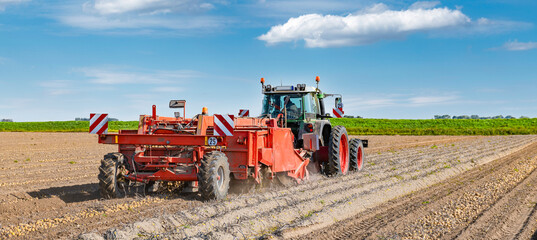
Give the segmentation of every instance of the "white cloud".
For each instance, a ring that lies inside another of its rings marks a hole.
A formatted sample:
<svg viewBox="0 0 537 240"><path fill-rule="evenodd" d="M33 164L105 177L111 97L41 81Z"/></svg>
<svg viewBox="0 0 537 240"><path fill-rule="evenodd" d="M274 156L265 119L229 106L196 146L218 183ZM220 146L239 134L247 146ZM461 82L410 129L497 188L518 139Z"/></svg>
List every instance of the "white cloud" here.
<svg viewBox="0 0 537 240"><path fill-rule="evenodd" d="M186 70L164 71L160 70L154 71L144 71L116 68L81 68L75 70L82 73L93 83L106 85L125 84L160 84L173 83L178 81L196 79L204 75L198 71Z"/></svg>
<svg viewBox="0 0 537 240"><path fill-rule="evenodd" d="M142 33L151 34L157 31L204 29L216 29L229 22L227 18L205 14L212 9L218 4L226 4L217 0L92 0L81 4L72 4L63 8L65 13L55 14L53 17L62 23L73 27L91 30L109 31L110 30L126 30L122 32L117 31L112 33L131 33L135 30L140 30L135 33Z"/></svg>
<svg viewBox="0 0 537 240"><path fill-rule="evenodd" d="M87 11L94 11L100 14L106 15L107 14L122 14L132 12L143 14L163 14L175 12L188 12L208 10L214 8L213 4L197 0L96 0L94 1L86 2L83 8Z"/></svg>
<svg viewBox="0 0 537 240"><path fill-rule="evenodd" d="M48 81L40 83L40 86L44 88L46 94L56 96L73 94L77 92L75 85L73 81L65 80L54 80L52 81Z"/></svg>
<svg viewBox="0 0 537 240"><path fill-rule="evenodd" d="M408 8L411 9L428 9L436 7L436 6L441 4L440 3L439 1L419 1L414 3Z"/></svg>
<svg viewBox="0 0 537 240"><path fill-rule="evenodd" d="M357 14L378 13L382 13L386 11L390 10L388 6L387 5L382 3L377 3L379 4L375 4L369 7L364 8L364 9L357 12L355 13Z"/></svg>
<svg viewBox="0 0 537 240"><path fill-rule="evenodd" d="M469 24L455 28L440 32L439 30L432 35L441 36L446 36L450 37L453 36L476 35L487 35L500 33L513 31L517 30L530 29L534 24L526 22L521 22L505 20L495 20L484 18L480 18L475 21L473 21Z"/></svg>
<svg viewBox="0 0 537 240"><path fill-rule="evenodd" d="M413 97L408 99L408 103L411 105L415 106L428 105L442 104L449 103L458 98L457 96L420 96L418 97Z"/></svg>
<svg viewBox="0 0 537 240"><path fill-rule="evenodd" d="M6 6L14 4L18 4L30 1L31 0L0 0L0 11L4 11L6 7Z"/></svg>
<svg viewBox="0 0 537 240"><path fill-rule="evenodd" d="M369 44L382 40L400 38L414 32L425 31L466 25L471 23L471 19L457 9L440 8L424 9L428 6L415 6L411 9L397 11L385 9L380 5L373 8L375 11L362 12L345 16L310 14L304 15L294 18L290 18L285 24L274 26L265 34L257 38L264 41L269 45L284 42L291 42L300 40L304 40L307 47L332 47L358 45ZM417 5L428 5L423 3Z"/></svg>
<svg viewBox="0 0 537 240"><path fill-rule="evenodd" d="M460 6L455 9L451 9L444 7L437 7L440 3L436 1L427 2L422 1L413 3L408 9L398 10L390 10L387 5L380 3L348 15L341 16L337 15L308 14L288 19L286 23L274 26L266 33L257 38L264 41L270 46L278 43L304 41L306 47L334 47L364 45L390 39L400 39L410 34L418 32L426 32L432 36L443 37L459 37L467 35L475 35L492 34L530 28L532 23L503 20L496 20L484 18L473 20L462 12Z"/></svg>
<svg viewBox="0 0 537 240"><path fill-rule="evenodd" d="M107 17L109 16L83 15L64 15L57 18L63 23L75 27L92 30L128 29L150 29L161 28L173 30L199 29L206 28L215 28L222 25L225 20L214 17L197 16L186 18L181 17L165 18L150 16L137 17L115 16Z"/></svg>
<svg viewBox="0 0 537 240"><path fill-rule="evenodd" d="M509 41L504 44L501 48L502 49L510 51L523 51L527 50L536 49L537 47L537 42L517 42L519 41L515 39L514 41Z"/></svg>
<svg viewBox="0 0 537 240"><path fill-rule="evenodd" d="M366 105L369 106L381 107L390 106L397 104L397 100L396 99L386 98L378 98L374 99L367 99L361 102L360 104Z"/></svg>
<svg viewBox="0 0 537 240"><path fill-rule="evenodd" d="M318 13L323 12L335 12L343 11L347 12L351 9L355 9L363 4L352 0L268 0L266 1L253 1L243 5L250 9L247 11L255 12L256 15L269 16L289 16L290 13L294 15L314 12Z"/></svg>
<svg viewBox="0 0 537 240"><path fill-rule="evenodd" d="M457 104L461 103L459 95L454 94L444 94L440 96L418 95L394 95L366 97L352 97L344 99L344 109L347 109L351 111L369 109L374 109L396 107L421 107L442 105L451 104Z"/></svg>

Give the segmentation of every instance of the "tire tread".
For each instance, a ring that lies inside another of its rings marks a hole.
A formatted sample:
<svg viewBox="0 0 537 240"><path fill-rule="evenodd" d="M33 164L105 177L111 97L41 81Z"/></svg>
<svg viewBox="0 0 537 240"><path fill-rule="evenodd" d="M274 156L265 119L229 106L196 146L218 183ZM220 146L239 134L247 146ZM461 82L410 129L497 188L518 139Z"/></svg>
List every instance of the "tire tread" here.
<svg viewBox="0 0 537 240"><path fill-rule="evenodd" d="M116 165L122 157L121 153L110 153L105 155L103 159L101 160L101 164L99 168L98 181L99 179L99 191L102 197L107 199L124 197L124 194L119 191L116 186Z"/></svg>
<svg viewBox="0 0 537 240"><path fill-rule="evenodd" d="M350 144L350 163L349 170L354 171L360 171L363 167L364 161L365 163L365 158L363 150L363 145L361 140L359 139L353 138L355 139L351 139ZM358 152L358 148L362 148L362 168L359 169L358 166L357 158Z"/></svg>
<svg viewBox="0 0 537 240"><path fill-rule="evenodd" d="M229 191L230 173L228 160L225 154L219 151L213 151L206 153L201 161L201 165L199 169L198 176L198 188L201 195L203 199L208 200L214 199L219 200L224 199ZM220 191L217 188L217 181L216 177L217 175L217 171L220 166L224 167L224 173L226 177L224 180L224 189Z"/></svg>
<svg viewBox="0 0 537 240"><path fill-rule="evenodd" d="M330 135L329 142L329 153L328 170L327 174L330 175L335 175L342 174L340 163L339 155L340 147L341 136L344 134L347 135L347 132L345 127L344 126L340 126L338 125L333 127Z"/></svg>

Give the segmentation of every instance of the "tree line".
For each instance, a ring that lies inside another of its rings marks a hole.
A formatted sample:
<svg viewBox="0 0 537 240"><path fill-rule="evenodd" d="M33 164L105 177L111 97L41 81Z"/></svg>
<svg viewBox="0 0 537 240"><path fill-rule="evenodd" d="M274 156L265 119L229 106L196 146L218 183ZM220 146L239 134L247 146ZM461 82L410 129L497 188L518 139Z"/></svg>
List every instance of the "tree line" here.
<svg viewBox="0 0 537 240"><path fill-rule="evenodd" d="M503 115L499 115L490 117L481 117L478 115L470 115L472 116L464 115L459 116L441 115L434 115L434 119L515 119L517 118L510 115L508 115L504 117ZM521 116L520 119L521 119L530 118L526 116Z"/></svg>

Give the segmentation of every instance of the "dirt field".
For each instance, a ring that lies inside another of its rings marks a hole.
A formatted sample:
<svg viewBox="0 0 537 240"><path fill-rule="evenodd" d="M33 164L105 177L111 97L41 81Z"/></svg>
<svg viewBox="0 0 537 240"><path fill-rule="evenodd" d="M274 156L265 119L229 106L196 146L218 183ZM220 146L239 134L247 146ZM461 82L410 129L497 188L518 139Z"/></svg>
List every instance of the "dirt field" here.
<svg viewBox="0 0 537 240"><path fill-rule="evenodd" d="M404 136L367 136L371 147L366 150L366 164L361 172L334 178L312 176L309 182L288 189L281 188L243 195L230 195L227 201L203 203L196 194L174 194L110 200L99 199L97 179L98 166L103 155L117 150L115 146L98 145L96 136L83 133L0 133L0 232L0 237L57 239L82 237L88 239L113 238L176 238L195 237L219 239L248 238L256 237L330 239L390 238L479 238L484 239L531 238L537 228L537 151L537 136L454 137L438 136L418 137Z"/></svg>

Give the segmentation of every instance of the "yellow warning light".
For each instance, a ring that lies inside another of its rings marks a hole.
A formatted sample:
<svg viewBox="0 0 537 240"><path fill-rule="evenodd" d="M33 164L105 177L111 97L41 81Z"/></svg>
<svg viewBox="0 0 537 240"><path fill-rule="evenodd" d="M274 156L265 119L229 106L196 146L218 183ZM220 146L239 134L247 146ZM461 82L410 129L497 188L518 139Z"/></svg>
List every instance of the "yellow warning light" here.
<svg viewBox="0 0 537 240"><path fill-rule="evenodd" d="M265 80L264 78L261 78L260 82L263 84L264 84Z"/></svg>
<svg viewBox="0 0 537 240"><path fill-rule="evenodd" d="M316 82L319 83L320 81L320 77L318 76L316 76Z"/></svg>
<svg viewBox="0 0 537 240"><path fill-rule="evenodd" d="M208 114L208 108L207 107L203 107L202 110L202 114Z"/></svg>

